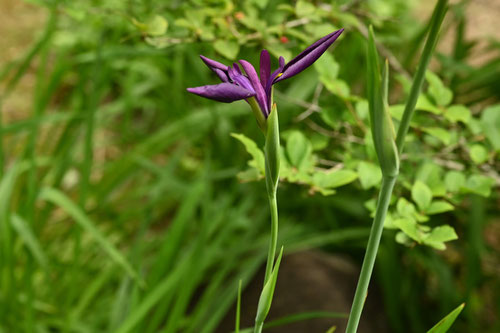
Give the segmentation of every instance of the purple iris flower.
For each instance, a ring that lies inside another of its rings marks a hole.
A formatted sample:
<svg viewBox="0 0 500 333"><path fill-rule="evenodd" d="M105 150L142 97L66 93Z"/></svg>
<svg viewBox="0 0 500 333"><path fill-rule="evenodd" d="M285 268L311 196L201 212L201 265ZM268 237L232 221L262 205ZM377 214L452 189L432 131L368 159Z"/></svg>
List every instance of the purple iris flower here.
<svg viewBox="0 0 500 333"><path fill-rule="evenodd" d="M292 60L286 64L283 57L279 57L279 67L271 73L271 62L268 50L262 50L260 57L260 77L257 73L254 67L246 60L239 60L239 64L234 62L232 66L227 66L216 61L200 55L203 62L221 79L222 83L214 85L208 85L186 89L192 93L207 98L222 102L228 103L243 99L250 103L251 98L255 97L261 112L266 119L270 114L272 100L272 86L276 83L292 77L301 72L315 62L342 33L344 29L340 29L323 37L308 47ZM240 65L244 71L241 70Z"/></svg>

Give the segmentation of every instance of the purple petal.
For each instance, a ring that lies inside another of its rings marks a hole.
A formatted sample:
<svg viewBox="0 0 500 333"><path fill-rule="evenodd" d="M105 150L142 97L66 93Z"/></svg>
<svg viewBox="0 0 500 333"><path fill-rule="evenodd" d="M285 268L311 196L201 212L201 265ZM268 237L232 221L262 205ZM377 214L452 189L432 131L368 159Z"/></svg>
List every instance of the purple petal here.
<svg viewBox="0 0 500 333"><path fill-rule="evenodd" d="M242 87L250 91L255 92L255 91L250 81L246 76L237 74L233 76L232 79L237 85Z"/></svg>
<svg viewBox="0 0 500 333"><path fill-rule="evenodd" d="M245 76L241 74L241 70L237 64L233 64L233 67L230 67L228 71L229 78L236 84L250 91L255 92L253 87L249 79Z"/></svg>
<svg viewBox="0 0 500 333"><path fill-rule="evenodd" d="M237 63L233 63L233 67L236 71L238 74L242 75L242 72L238 64Z"/></svg>
<svg viewBox="0 0 500 333"><path fill-rule="evenodd" d="M212 68L212 69L223 82L229 82L229 78L227 73L217 68Z"/></svg>
<svg viewBox="0 0 500 333"><path fill-rule="evenodd" d="M222 102L228 103L239 100L244 99L251 97L255 95L255 93L237 85L229 83L221 83L216 85L209 85L191 88L187 88L188 92L207 98Z"/></svg>
<svg viewBox="0 0 500 333"><path fill-rule="evenodd" d="M264 49L264 50L261 51L260 58L260 80L261 84L265 89L269 78L271 70L271 65L270 56L268 51Z"/></svg>
<svg viewBox="0 0 500 333"><path fill-rule="evenodd" d="M267 98L267 105L270 110L271 107L271 90L273 82L278 75L282 72L285 65L285 60L281 55L279 58L279 68L274 71L270 76L265 87L265 90Z"/></svg>
<svg viewBox="0 0 500 333"><path fill-rule="evenodd" d="M208 58L202 55L200 55L200 57L205 64L210 68L216 68L224 71L227 70L228 66L225 65L214 60Z"/></svg>
<svg viewBox="0 0 500 333"><path fill-rule="evenodd" d="M266 112L266 117L269 113L269 111L267 103L267 99L266 94L257 74L254 67L248 62L244 60L239 61L246 73L256 93L256 97L257 101L264 112Z"/></svg>
<svg viewBox="0 0 500 333"><path fill-rule="evenodd" d="M208 58L202 55L200 55L200 57L205 64L214 72L215 72L220 79L224 82L228 82L229 78L227 74L228 68L229 67L225 65L214 60Z"/></svg>
<svg viewBox="0 0 500 333"><path fill-rule="evenodd" d="M281 55L279 58L279 68L274 71L270 76L266 85L266 92L268 95L271 88L271 86L276 77L284 70L285 64L285 60Z"/></svg>
<svg viewBox="0 0 500 333"><path fill-rule="evenodd" d="M340 29L320 39L308 47L297 56L285 65L283 70L283 74L275 79L273 83L275 83L291 77L299 73L314 63L342 33L344 29Z"/></svg>

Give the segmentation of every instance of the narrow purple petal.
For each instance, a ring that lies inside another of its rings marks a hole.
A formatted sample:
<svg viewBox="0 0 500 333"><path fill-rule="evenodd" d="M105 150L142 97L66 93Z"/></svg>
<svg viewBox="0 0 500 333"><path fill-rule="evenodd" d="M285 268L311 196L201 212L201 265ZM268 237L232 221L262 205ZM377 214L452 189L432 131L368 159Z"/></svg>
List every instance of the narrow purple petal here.
<svg viewBox="0 0 500 333"><path fill-rule="evenodd" d="M279 68L274 71L270 76L266 85L266 93L268 93L268 89L270 92L271 86L276 77L284 70L285 64L285 60L281 55L279 58Z"/></svg>
<svg viewBox="0 0 500 333"><path fill-rule="evenodd" d="M214 72L215 72L218 77L224 82L228 82L229 78L227 74L228 68L229 67L225 65L214 60L208 58L202 55L200 55L200 57L205 64Z"/></svg>
<svg viewBox="0 0 500 333"><path fill-rule="evenodd" d="M229 82L229 78L227 72L221 70L217 68L212 68L212 69L221 80L221 81L225 82Z"/></svg>
<svg viewBox="0 0 500 333"><path fill-rule="evenodd" d="M210 69L215 68L225 71L227 70L228 66L225 65L214 60L208 58L202 55L200 55L200 57L202 60Z"/></svg>
<svg viewBox="0 0 500 333"><path fill-rule="evenodd" d="M260 81L255 69L249 62L244 60L239 61L246 73L256 93L256 97L257 101L264 112L266 117L269 113L269 111L267 103L267 99L265 91Z"/></svg>
<svg viewBox="0 0 500 333"><path fill-rule="evenodd" d="M242 87L229 83L221 83L216 85L209 85L191 88L187 88L188 92L210 99L222 102L228 103L239 100L248 98L254 96L255 92L250 91Z"/></svg>
<svg viewBox="0 0 500 333"><path fill-rule="evenodd" d="M229 68L228 73L229 78L236 84L250 91L255 92L255 91L250 81L246 76L242 75L239 67L236 63L232 65L234 66Z"/></svg>
<svg viewBox="0 0 500 333"><path fill-rule="evenodd" d="M270 76L265 87L265 93L266 91L267 100L266 98L268 108L270 111L271 107L271 90L273 82L278 75L282 72L285 65L285 60L281 55L279 58L279 68L274 71Z"/></svg>
<svg viewBox="0 0 500 333"><path fill-rule="evenodd" d="M342 33L344 29L340 29L320 39L308 47L297 56L285 65L283 70L283 74L275 79L273 83L275 83L291 77L299 73L314 63Z"/></svg>
<svg viewBox="0 0 500 333"><path fill-rule="evenodd" d="M261 84L265 89L269 78L271 71L271 63L270 56L268 51L264 49L264 50L261 51L260 58L260 80Z"/></svg>
<svg viewBox="0 0 500 333"><path fill-rule="evenodd" d="M255 92L253 86L250 81L246 76L237 74L233 77L234 84L235 82L237 85L242 87L250 91Z"/></svg>
<svg viewBox="0 0 500 333"><path fill-rule="evenodd" d="M242 72L238 64L237 63L233 63L233 67L236 71L238 74L242 75Z"/></svg>

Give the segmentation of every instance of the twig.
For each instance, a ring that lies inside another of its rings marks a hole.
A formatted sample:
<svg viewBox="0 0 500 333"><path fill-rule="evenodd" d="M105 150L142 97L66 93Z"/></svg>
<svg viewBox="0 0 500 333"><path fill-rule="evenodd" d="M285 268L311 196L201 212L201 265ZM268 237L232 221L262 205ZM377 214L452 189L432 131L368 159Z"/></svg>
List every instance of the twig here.
<svg viewBox="0 0 500 333"><path fill-rule="evenodd" d="M312 102L306 110L302 113L298 115L295 119L296 122L299 122L307 118L312 114L315 112L319 112L321 109L318 104L319 98L323 89L323 86L320 82L316 87L313 98Z"/></svg>

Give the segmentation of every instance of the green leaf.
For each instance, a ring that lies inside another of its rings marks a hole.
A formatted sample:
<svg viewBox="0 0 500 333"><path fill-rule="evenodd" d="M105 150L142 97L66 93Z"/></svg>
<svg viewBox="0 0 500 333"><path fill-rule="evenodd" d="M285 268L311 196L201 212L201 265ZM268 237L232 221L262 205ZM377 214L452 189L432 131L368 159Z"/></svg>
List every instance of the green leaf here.
<svg viewBox="0 0 500 333"><path fill-rule="evenodd" d="M73 218L78 225L88 232L113 261L120 266L133 278L143 286L144 283L132 266L123 255L99 230L95 225L95 223L87 216L83 210L69 199L65 194L54 188L43 188L40 193L39 198L52 203L60 208Z"/></svg>
<svg viewBox="0 0 500 333"><path fill-rule="evenodd" d="M363 189L368 189L375 186L381 182L382 178L382 174L379 167L372 163L363 161L359 163L357 170L359 177L360 182Z"/></svg>
<svg viewBox="0 0 500 333"><path fill-rule="evenodd" d="M342 186L352 182L357 179L357 173L351 170L346 170L337 170L330 172L325 172L321 171L314 174L313 177L313 183L321 188L334 188Z"/></svg>
<svg viewBox="0 0 500 333"><path fill-rule="evenodd" d="M343 98L348 98L350 95L350 89L346 82L342 80L338 79L339 64L335 60L332 54L328 53L324 53L314 64L314 66L319 75L320 80L328 91L335 95L339 96Z"/></svg>
<svg viewBox="0 0 500 333"><path fill-rule="evenodd" d="M456 171L451 171L446 174L445 178L445 182L446 188L449 192L453 192L454 193L459 192L461 188L465 186L466 180L466 179L465 175L460 172Z"/></svg>
<svg viewBox="0 0 500 333"><path fill-rule="evenodd" d="M328 91L329 91L333 94L338 96L344 99L348 99L350 96L350 88L348 84L344 81L339 79L335 79L337 80L327 82L323 82Z"/></svg>
<svg viewBox="0 0 500 333"><path fill-rule="evenodd" d="M263 174L257 169L253 167L252 168L242 171L237 174L237 177L242 183L256 181L262 178Z"/></svg>
<svg viewBox="0 0 500 333"><path fill-rule="evenodd" d="M454 210L454 206L449 203L445 201L439 200L441 201L436 201L432 202L425 212L425 213L430 215L442 213Z"/></svg>
<svg viewBox="0 0 500 333"><path fill-rule="evenodd" d="M481 119L481 126L484 133L496 151L500 151L500 104L496 104L498 105L491 106L487 108L482 112Z"/></svg>
<svg viewBox="0 0 500 333"><path fill-rule="evenodd" d="M477 144L473 144L469 149L469 151L470 157L475 164L481 164L487 160L488 158L488 153L486 149L483 145Z"/></svg>
<svg viewBox="0 0 500 333"><path fill-rule="evenodd" d="M433 104L426 95L422 94L418 98L416 106L416 109L429 112L438 115L442 113L442 110L438 107Z"/></svg>
<svg viewBox="0 0 500 333"><path fill-rule="evenodd" d="M368 101L364 99L361 99L356 103L355 108L356 112L360 118L364 120L368 118L369 116L369 105Z"/></svg>
<svg viewBox="0 0 500 333"><path fill-rule="evenodd" d="M278 40L277 39L275 43L269 43L265 45L268 50L274 57L278 58L282 56L288 61L292 59L292 52L287 48L283 45L281 43L280 45Z"/></svg>
<svg viewBox="0 0 500 333"><path fill-rule="evenodd" d="M308 160L311 158L312 150L312 146L309 140L305 136L302 132L298 131L292 131L287 140L286 146L286 150L287 156L291 164L296 167L300 170L304 168L308 164Z"/></svg>
<svg viewBox="0 0 500 333"><path fill-rule="evenodd" d="M258 304L257 314L255 320L256 324L263 323L270 309L273 297L278 275L279 268L283 253L283 246L280 251L279 255L276 261L271 274L261 293Z"/></svg>
<svg viewBox="0 0 500 333"><path fill-rule="evenodd" d="M405 199L404 197L400 197L398 200L397 205L397 211L401 216L414 218L412 217L414 217L416 213L416 209L414 205Z"/></svg>
<svg viewBox="0 0 500 333"><path fill-rule="evenodd" d="M426 78L429 84L428 92L433 98L439 106L445 106L450 104L452 100L453 96L452 92L449 88L445 87L441 80L437 75L432 72L428 70L426 73Z"/></svg>
<svg viewBox="0 0 500 333"><path fill-rule="evenodd" d="M308 2L303 0L298 0L300 1L297 1L295 12L298 17L306 17L314 15L316 11L316 7L312 4Z"/></svg>
<svg viewBox="0 0 500 333"><path fill-rule="evenodd" d="M421 233L418 229L418 227L417 223L414 219L410 218L400 218L394 220L393 223L396 226L406 235L412 239L420 243L422 239Z"/></svg>
<svg viewBox="0 0 500 333"><path fill-rule="evenodd" d="M268 5L268 1L270 0L250 0L252 1L248 1L254 4L261 9L263 9Z"/></svg>
<svg viewBox="0 0 500 333"><path fill-rule="evenodd" d="M335 326L333 326L327 330L326 333L333 333L335 332L337 327Z"/></svg>
<svg viewBox="0 0 500 333"><path fill-rule="evenodd" d="M320 39L320 38L329 34L333 31L337 30L337 29L333 24L329 23L320 23L314 24L316 23L309 24L305 25L306 32L310 33L312 37L316 39ZM323 56L327 54L328 53L324 53L318 60L322 58Z"/></svg>
<svg viewBox="0 0 500 333"><path fill-rule="evenodd" d="M465 303L463 303L455 309L449 314L440 321L433 327L426 333L446 333L449 329L465 306Z"/></svg>
<svg viewBox="0 0 500 333"><path fill-rule="evenodd" d="M164 35L167 31L168 27L168 21L163 17L159 15L155 15L151 20L146 23L147 27L145 31L148 35L153 36L160 36Z"/></svg>
<svg viewBox="0 0 500 333"><path fill-rule="evenodd" d="M442 168L431 162L426 162L418 169L417 173L416 180L420 180L424 183L431 189L433 196L444 196L446 193L446 189L445 185L443 181L443 172Z"/></svg>
<svg viewBox="0 0 500 333"><path fill-rule="evenodd" d="M411 195L413 200L417 204L420 209L420 210L425 211L429 206L431 202L432 198L432 193L429 187L424 183L418 180L417 180L414 184L411 191Z"/></svg>
<svg viewBox="0 0 500 333"><path fill-rule="evenodd" d="M235 326L235 333L239 333L240 331L240 322L241 302L242 284L242 280L240 278L238 286L237 301L236 311Z"/></svg>
<svg viewBox="0 0 500 333"><path fill-rule="evenodd" d="M233 40L225 40L219 39L214 43L214 47L217 52L223 56L230 60L234 60L237 56L240 48L239 43Z"/></svg>
<svg viewBox="0 0 500 333"><path fill-rule="evenodd" d="M432 231L423 239L423 243L439 250L443 250L446 249L445 242L453 240L458 239L455 230L451 226L447 225L443 225L432 229Z"/></svg>
<svg viewBox="0 0 500 333"><path fill-rule="evenodd" d="M321 150L326 148L327 146L328 148L329 138L329 137L315 133L314 133L309 136L310 141L312 145L312 149L315 151Z"/></svg>
<svg viewBox="0 0 500 333"><path fill-rule="evenodd" d="M330 53L324 53L313 65L315 69L320 77L320 80L324 83L323 81L333 81L338 78L339 66L338 62L334 58L334 56Z"/></svg>
<svg viewBox="0 0 500 333"><path fill-rule="evenodd" d="M140 30L145 34L154 37L162 36L166 34L168 27L168 21L163 17L159 15L155 15L148 21L144 23L141 22L132 17L132 23Z"/></svg>
<svg viewBox="0 0 500 333"><path fill-rule="evenodd" d="M396 233L395 240L398 243L403 245L410 246L413 242L404 232L400 231Z"/></svg>
<svg viewBox="0 0 500 333"><path fill-rule="evenodd" d="M449 145L451 140L451 135L449 131L439 127L426 127L422 128L423 131L438 139L446 145Z"/></svg>
<svg viewBox="0 0 500 333"><path fill-rule="evenodd" d="M446 110L444 114L445 118L455 123L460 121L464 123L464 124L468 124L471 118L471 112L466 106L462 105L453 105L446 109Z"/></svg>
<svg viewBox="0 0 500 333"><path fill-rule="evenodd" d="M342 122L342 116L341 112L338 112L339 110L335 108L326 106L328 107L324 107L320 113L320 116L323 121L332 128L334 129L338 129Z"/></svg>
<svg viewBox="0 0 500 333"><path fill-rule="evenodd" d="M249 138L242 134L234 133L230 135L238 140L244 145L246 150L251 155L253 159L249 163L249 165L256 168L263 174L265 173L265 164L264 153L260 150L255 142Z"/></svg>
<svg viewBox="0 0 500 333"><path fill-rule="evenodd" d="M386 219L385 217L384 224L384 228L389 229L398 229L397 225L394 224L394 219L390 213L391 212L387 212Z"/></svg>
<svg viewBox="0 0 500 333"><path fill-rule="evenodd" d="M404 107L406 107L402 104L395 104L397 105L393 105L389 106L389 111L392 117L397 120L400 121L402 118L404 111Z"/></svg>
<svg viewBox="0 0 500 333"><path fill-rule="evenodd" d="M491 178L482 175L476 174L472 175L468 178L466 183L464 187L471 192L482 196L487 197L491 194L491 189L494 184L494 180Z"/></svg>

